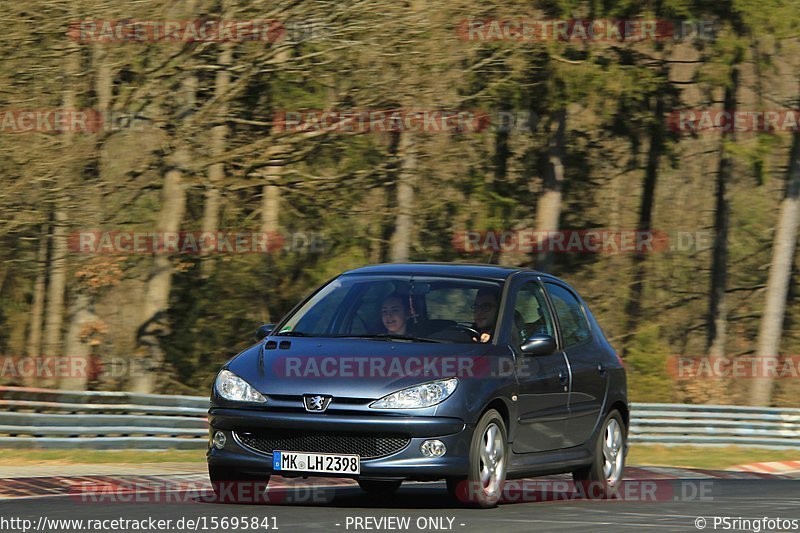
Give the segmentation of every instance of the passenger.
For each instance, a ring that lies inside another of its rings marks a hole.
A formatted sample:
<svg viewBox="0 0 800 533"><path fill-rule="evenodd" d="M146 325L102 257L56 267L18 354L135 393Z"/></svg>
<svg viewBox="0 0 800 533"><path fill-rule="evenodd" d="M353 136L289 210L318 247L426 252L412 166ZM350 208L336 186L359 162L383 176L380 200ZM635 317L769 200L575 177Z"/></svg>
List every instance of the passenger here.
<svg viewBox="0 0 800 533"><path fill-rule="evenodd" d="M381 306L381 310L383 325L388 333L399 335L404 335L408 334L408 320L411 315L409 308L408 299L398 294L394 293L385 298Z"/></svg>
<svg viewBox="0 0 800 533"><path fill-rule="evenodd" d="M499 294L497 290L486 288L482 288L477 291L474 303L472 306L474 322L473 327L479 334L479 338L473 338L473 341L484 343L491 341L492 332L495 327L499 305Z"/></svg>

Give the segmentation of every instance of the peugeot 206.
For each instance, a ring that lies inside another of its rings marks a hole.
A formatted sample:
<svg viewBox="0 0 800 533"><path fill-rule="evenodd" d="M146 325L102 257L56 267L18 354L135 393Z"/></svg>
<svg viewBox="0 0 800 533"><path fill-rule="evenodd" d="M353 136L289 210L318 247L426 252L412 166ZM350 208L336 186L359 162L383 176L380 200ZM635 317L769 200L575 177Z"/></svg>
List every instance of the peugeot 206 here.
<svg viewBox="0 0 800 533"><path fill-rule="evenodd" d="M507 479L571 472L577 486L589 497L608 498L621 483L626 455L629 407L624 366L582 298L570 285L550 275L525 269L483 265L417 263L370 266L349 271L324 284L275 325L260 326L257 343L228 361L217 375L211 395L208 465L211 482L218 495L226 482L269 482L270 476L329 476L355 479L363 490L378 495L392 494L405 481L444 481L453 496L473 506L488 507L498 504Z"/></svg>

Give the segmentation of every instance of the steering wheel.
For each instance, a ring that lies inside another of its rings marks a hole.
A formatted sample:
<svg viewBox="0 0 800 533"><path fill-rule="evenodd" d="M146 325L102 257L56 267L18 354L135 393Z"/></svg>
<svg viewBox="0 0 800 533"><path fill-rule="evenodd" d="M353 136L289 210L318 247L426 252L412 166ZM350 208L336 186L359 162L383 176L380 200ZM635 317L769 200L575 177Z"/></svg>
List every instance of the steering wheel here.
<svg viewBox="0 0 800 533"><path fill-rule="evenodd" d="M478 342L480 338L481 333L472 327L460 324L456 324L451 326L445 329L453 330L457 330L465 333L469 335L474 342Z"/></svg>

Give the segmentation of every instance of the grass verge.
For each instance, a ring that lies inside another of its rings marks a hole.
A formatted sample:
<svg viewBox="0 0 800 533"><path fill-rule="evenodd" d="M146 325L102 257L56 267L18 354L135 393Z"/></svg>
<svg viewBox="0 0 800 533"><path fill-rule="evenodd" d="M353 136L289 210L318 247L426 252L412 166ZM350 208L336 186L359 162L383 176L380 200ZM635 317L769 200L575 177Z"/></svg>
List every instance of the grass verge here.
<svg viewBox="0 0 800 533"><path fill-rule="evenodd" d="M90 464L124 463L129 464L177 462L194 463L205 463L205 450L174 450L154 451L132 450L32 450L2 449L2 455L4 464L16 466L41 465Z"/></svg>
<svg viewBox="0 0 800 533"><path fill-rule="evenodd" d="M633 466L665 466L722 470L738 465L761 462L792 460L800 460L800 451L795 450L752 449L741 447L703 447L681 446L645 445L631 445L627 464Z"/></svg>

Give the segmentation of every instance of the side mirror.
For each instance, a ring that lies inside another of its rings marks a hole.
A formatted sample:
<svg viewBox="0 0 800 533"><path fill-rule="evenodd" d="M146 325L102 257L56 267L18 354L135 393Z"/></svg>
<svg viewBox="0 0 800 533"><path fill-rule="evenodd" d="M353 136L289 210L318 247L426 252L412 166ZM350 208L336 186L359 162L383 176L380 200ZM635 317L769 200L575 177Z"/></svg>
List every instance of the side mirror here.
<svg viewBox="0 0 800 533"><path fill-rule="evenodd" d="M556 348L556 341L552 336L545 334L534 334L527 338L521 346L521 351L527 355L540 356L549 355L555 352Z"/></svg>
<svg viewBox="0 0 800 533"><path fill-rule="evenodd" d="M266 324L261 326L257 329L256 336L256 340L259 341L263 339L269 335L275 328L275 324Z"/></svg>

